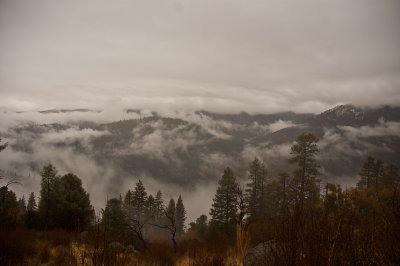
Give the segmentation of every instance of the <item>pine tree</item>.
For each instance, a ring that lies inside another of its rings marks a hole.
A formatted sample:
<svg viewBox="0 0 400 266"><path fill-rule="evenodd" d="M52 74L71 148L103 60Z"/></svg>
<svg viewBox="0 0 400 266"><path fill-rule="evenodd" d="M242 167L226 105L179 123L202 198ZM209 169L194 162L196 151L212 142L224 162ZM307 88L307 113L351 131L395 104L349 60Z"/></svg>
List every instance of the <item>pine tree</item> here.
<svg viewBox="0 0 400 266"><path fill-rule="evenodd" d="M135 190L133 191L132 196L132 204L134 215L139 218L144 218L145 214L146 208L145 208L147 200L147 194L144 186L141 180L139 180L136 184Z"/></svg>
<svg viewBox="0 0 400 266"><path fill-rule="evenodd" d="M155 198L155 203L154 201L155 209L155 220L158 221L160 220L163 214L164 210L164 205L162 197L162 192L159 190L156 195Z"/></svg>
<svg viewBox="0 0 400 266"><path fill-rule="evenodd" d="M156 209L155 206L155 200L152 194L147 197L146 206L146 216L150 222L154 222L155 220Z"/></svg>
<svg viewBox="0 0 400 266"><path fill-rule="evenodd" d="M296 143L292 146L291 151L291 155L293 156L289 161L293 164L298 164L298 169L294 173L293 184L295 191L299 192L299 198L300 202L304 202L304 199L308 199L314 201L319 198L319 191L316 183L318 180L316 179L319 174L319 167L315 158L319 151L317 144L318 140L316 136L312 134L305 134L303 133L297 138Z"/></svg>
<svg viewBox="0 0 400 266"><path fill-rule="evenodd" d="M264 164L260 162L260 160L256 157L253 161L250 166L249 175L249 181L246 187L246 202L247 207L250 217L254 220L259 216L265 214L266 208L266 170Z"/></svg>
<svg viewBox="0 0 400 266"><path fill-rule="evenodd" d="M122 207L122 201L116 198L112 198L107 201L105 208L102 212L102 223L105 229L106 227L107 231L109 231L111 236L113 236L117 238L124 237L124 231L126 224L125 216Z"/></svg>
<svg viewBox="0 0 400 266"><path fill-rule="evenodd" d="M175 216L177 231L178 236L180 236L184 233L186 217L186 213L182 198L181 199L181 195L180 195L177 201L176 205Z"/></svg>
<svg viewBox="0 0 400 266"><path fill-rule="evenodd" d="M238 185L231 169L228 166L224 171L222 178L218 182L219 186L218 187L215 195L210 213L211 217L211 222L219 226L228 226L234 224L236 220L237 206L237 192Z"/></svg>
<svg viewBox="0 0 400 266"><path fill-rule="evenodd" d="M148 200L147 193L143 184L140 179L136 184L134 191L131 194L131 204L124 208L124 214L126 222L127 229L140 241L145 249L147 248L147 244L145 238L145 233L147 230L147 224L152 219L148 215ZM129 202L129 194L125 197Z"/></svg>
<svg viewBox="0 0 400 266"><path fill-rule="evenodd" d="M28 228L37 228L38 226L38 219L37 206L34 193L32 191L31 193L28 200L27 207L26 220L26 224Z"/></svg>
<svg viewBox="0 0 400 266"><path fill-rule="evenodd" d="M168 205L166 209L166 214L170 217L174 217L175 220L176 208L175 202L173 198L171 198Z"/></svg>
<svg viewBox="0 0 400 266"><path fill-rule="evenodd" d="M176 252L177 250L177 244L176 239L177 233L176 214L176 207L175 202L173 198L171 198L168 205L167 209L165 211L165 224L163 227L169 231L171 240L173 244L174 251Z"/></svg>
<svg viewBox="0 0 400 266"><path fill-rule="evenodd" d="M61 176L57 190L57 196L55 199L57 205L55 221L57 225L63 228L68 229L78 229L83 230L87 228L90 224L93 218L94 214L93 208L90 203L89 195L83 188L81 179L75 175L71 173Z"/></svg>
<svg viewBox="0 0 400 266"><path fill-rule="evenodd" d="M392 166L385 166L384 161L374 159L374 158L369 156L366 161L363 165L359 173L360 177L360 181L356 184L359 189L373 188L378 189L382 189L386 187L390 187L396 183L396 175L397 169Z"/></svg>
<svg viewBox="0 0 400 266"><path fill-rule="evenodd" d="M124 198L124 203L123 201L124 206L127 206L132 205L132 200L133 202L132 198L133 200L132 191L130 190L128 190Z"/></svg>
<svg viewBox="0 0 400 266"><path fill-rule="evenodd" d="M19 207L19 206L16 195L13 191L9 190L7 186L4 186L0 188L0 227L4 226L7 227L13 227L16 225L18 217L17 215Z"/></svg>
<svg viewBox="0 0 400 266"><path fill-rule="evenodd" d="M288 173L287 173L284 172L279 174L279 187L280 187L279 191L278 204L280 209L286 209L288 205L288 189L289 177L290 177Z"/></svg>
<svg viewBox="0 0 400 266"><path fill-rule="evenodd" d="M31 193L28 200L27 209L28 213L30 211L32 212L37 211L37 206L35 198L34 192L31 192Z"/></svg>
<svg viewBox="0 0 400 266"><path fill-rule="evenodd" d="M204 215L202 215L196 219L195 228L196 226L196 235L199 240L204 240L205 238L206 233L208 224L208 220L207 216L203 214Z"/></svg>
<svg viewBox="0 0 400 266"><path fill-rule="evenodd" d="M57 169L51 164L47 164L43 169L41 173L41 178L42 176L41 183L40 197L39 206L39 213L43 223L45 229L52 225L50 217L53 213L55 209L54 203L56 182L58 181L57 174Z"/></svg>

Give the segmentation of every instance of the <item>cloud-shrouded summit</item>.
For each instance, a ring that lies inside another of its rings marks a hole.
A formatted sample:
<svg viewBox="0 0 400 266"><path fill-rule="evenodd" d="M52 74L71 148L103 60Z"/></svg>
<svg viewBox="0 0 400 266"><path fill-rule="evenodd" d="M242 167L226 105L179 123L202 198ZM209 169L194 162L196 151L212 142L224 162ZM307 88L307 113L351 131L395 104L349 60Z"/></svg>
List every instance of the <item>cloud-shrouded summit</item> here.
<svg viewBox="0 0 400 266"><path fill-rule="evenodd" d="M7 110L40 110L52 108L84 108L103 109L108 106L164 111L169 110L207 110L215 112L232 112L267 113L290 110L300 112L320 112L339 103L351 103L361 106L400 105L400 35L398 30L400 5L398 1L153 1L44 1L2 0L0 6L0 108Z"/></svg>

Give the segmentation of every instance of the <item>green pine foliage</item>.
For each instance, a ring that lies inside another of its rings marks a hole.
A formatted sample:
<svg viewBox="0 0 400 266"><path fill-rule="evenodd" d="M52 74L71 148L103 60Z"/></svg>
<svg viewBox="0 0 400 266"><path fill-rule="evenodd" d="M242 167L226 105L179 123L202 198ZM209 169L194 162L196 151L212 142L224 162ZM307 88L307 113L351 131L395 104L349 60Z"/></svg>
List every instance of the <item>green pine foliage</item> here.
<svg viewBox="0 0 400 266"><path fill-rule="evenodd" d="M218 187L215 195L210 213L211 217L211 222L220 227L228 227L234 225L236 221L237 205L237 193L238 185L236 179L232 170L228 166L224 171L222 178L218 181Z"/></svg>

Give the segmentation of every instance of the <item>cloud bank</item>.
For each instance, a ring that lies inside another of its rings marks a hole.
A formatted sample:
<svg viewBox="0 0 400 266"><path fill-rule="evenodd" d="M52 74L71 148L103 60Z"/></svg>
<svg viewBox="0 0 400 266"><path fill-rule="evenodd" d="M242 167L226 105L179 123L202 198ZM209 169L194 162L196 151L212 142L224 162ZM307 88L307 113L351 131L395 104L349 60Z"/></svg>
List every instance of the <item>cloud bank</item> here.
<svg viewBox="0 0 400 266"><path fill-rule="evenodd" d="M352 103L359 106L400 105L400 36L398 32L400 3L396 0L381 1L369 0L341 1L282 1L278 0L246 2L240 1L114 1L98 0L81 1L71 0L55 1L3 0L0 4L0 107L4 110L34 110L54 108L81 108L102 109L112 106L124 108L147 109L162 112L170 110L231 112L267 113L290 110L301 112L319 112L340 103Z"/></svg>

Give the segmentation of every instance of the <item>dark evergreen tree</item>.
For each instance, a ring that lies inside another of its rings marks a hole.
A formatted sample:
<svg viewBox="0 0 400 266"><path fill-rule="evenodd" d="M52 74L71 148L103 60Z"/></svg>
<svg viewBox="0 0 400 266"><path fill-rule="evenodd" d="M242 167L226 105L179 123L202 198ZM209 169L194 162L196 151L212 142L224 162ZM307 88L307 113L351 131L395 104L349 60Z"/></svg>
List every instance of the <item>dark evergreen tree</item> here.
<svg viewBox="0 0 400 266"><path fill-rule="evenodd" d="M124 207L124 212L127 228L132 235L137 238L145 249L147 248L147 244L145 239L145 235L148 228L148 224L152 222L152 218L149 214L149 210L147 193L145 187L140 179L136 184L134 191L131 194L131 204Z"/></svg>
<svg viewBox="0 0 400 266"><path fill-rule="evenodd" d="M34 192L31 192L31 193L29 197L27 207L27 211L37 211L37 206L35 197Z"/></svg>
<svg viewBox="0 0 400 266"><path fill-rule="evenodd" d="M316 183L318 182L317 177L319 174L319 165L317 164L316 157L319 151L317 144L318 140L316 136L312 134L305 134L303 133L297 138L296 143L292 146L291 151L292 158L289 161L293 164L298 164L298 169L294 173L294 177L292 181L292 187L298 195L298 199L302 202L306 199L313 201L317 200L319 196L319 189Z"/></svg>
<svg viewBox="0 0 400 266"><path fill-rule="evenodd" d="M156 208L155 204L155 200L152 194L147 197L146 208L146 216L151 224L155 222Z"/></svg>
<svg viewBox="0 0 400 266"><path fill-rule="evenodd" d="M57 225L63 228L68 229L75 229L84 230L88 228L94 216L94 212L93 208L90 203L89 194L84 190L82 186L82 182L75 174L70 173L65 175L60 179L59 184L57 188L57 193L56 202L57 206L56 215Z"/></svg>
<svg viewBox="0 0 400 266"><path fill-rule="evenodd" d="M207 216L203 214L204 215L202 215L196 219L195 228L196 226L196 235L199 240L205 240L207 229L208 224L208 220Z"/></svg>
<svg viewBox="0 0 400 266"><path fill-rule="evenodd" d="M175 202L173 198L171 198L167 207L165 211L165 214L169 217L173 217L173 224L175 227L175 221L176 207Z"/></svg>
<svg viewBox="0 0 400 266"><path fill-rule="evenodd" d="M265 214L266 210L267 201L266 192L266 186L267 182L266 177L266 170L264 164L260 162L259 158L254 158L254 159L250 166L249 173L249 181L246 186L246 198L247 208L250 218L254 220L261 215Z"/></svg>
<svg viewBox="0 0 400 266"><path fill-rule="evenodd" d="M126 224L125 215L122 208L122 203L120 199L112 198L107 201L105 209L102 212L102 224L106 230L113 238L118 239L125 237L125 232Z"/></svg>
<svg viewBox="0 0 400 266"><path fill-rule="evenodd" d="M56 192L56 188L58 179L57 174L57 170L52 164L48 164L42 169L41 174L42 179L41 180L41 185L39 207L39 213L43 227L46 229L53 226L52 222L55 209L55 198L57 197Z"/></svg>
<svg viewBox="0 0 400 266"><path fill-rule="evenodd" d="M18 224L25 224L25 219L27 210L26 207L26 201L24 196L18 200Z"/></svg>
<svg viewBox="0 0 400 266"><path fill-rule="evenodd" d="M141 219L145 218L146 211L147 193L143 184L141 180L139 180L136 184L135 189L132 194L132 207L133 215L138 218Z"/></svg>
<svg viewBox="0 0 400 266"><path fill-rule="evenodd" d="M182 198L179 196L176 204L175 217L177 231L177 235L179 236L183 235L185 227L186 215L186 213Z"/></svg>
<svg viewBox="0 0 400 266"><path fill-rule="evenodd" d="M15 227L18 221L19 205L17 201L17 197L13 191L9 190L7 186L4 186L0 188L0 227Z"/></svg>
<svg viewBox="0 0 400 266"><path fill-rule="evenodd" d="M228 166L224 171L222 178L218 182L219 186L218 187L215 195L210 213L211 217L211 222L221 227L228 227L235 224L236 219L237 207L237 189L238 185L231 169Z"/></svg>
<svg viewBox="0 0 400 266"><path fill-rule="evenodd" d="M282 210L286 209L288 206L288 185L290 182L290 177L288 173L281 173L280 175L279 173L279 178L278 182L279 182L278 201L279 209Z"/></svg>
<svg viewBox="0 0 400 266"><path fill-rule="evenodd" d="M398 186L400 184L399 179L398 170L395 166L391 165L387 165L382 161L369 156L366 161L363 165L361 169L359 174L360 176L360 180L357 184L358 189L374 188L378 190L385 188L394 187Z"/></svg>
<svg viewBox="0 0 400 266"><path fill-rule="evenodd" d="M124 198L124 200L123 204L126 206L132 205L133 201L133 197L132 192L131 190L128 190Z"/></svg>
<svg viewBox="0 0 400 266"><path fill-rule="evenodd" d="M36 201L35 197L34 192L31 192L31 193L28 200L26 218L26 224L28 228L37 228L38 226L39 221L38 220L38 213Z"/></svg>
<svg viewBox="0 0 400 266"><path fill-rule="evenodd" d="M176 207L175 202L173 198L171 198L169 202L168 206L164 213L165 217L165 222L163 226L161 226L168 230L173 246L175 253L177 250L177 244L176 240L177 234L176 213Z"/></svg>
<svg viewBox="0 0 400 266"><path fill-rule="evenodd" d="M164 205L162 197L162 192L159 190L156 195L155 198L154 206L155 210L155 220L158 221L160 220L163 215L164 211Z"/></svg>

